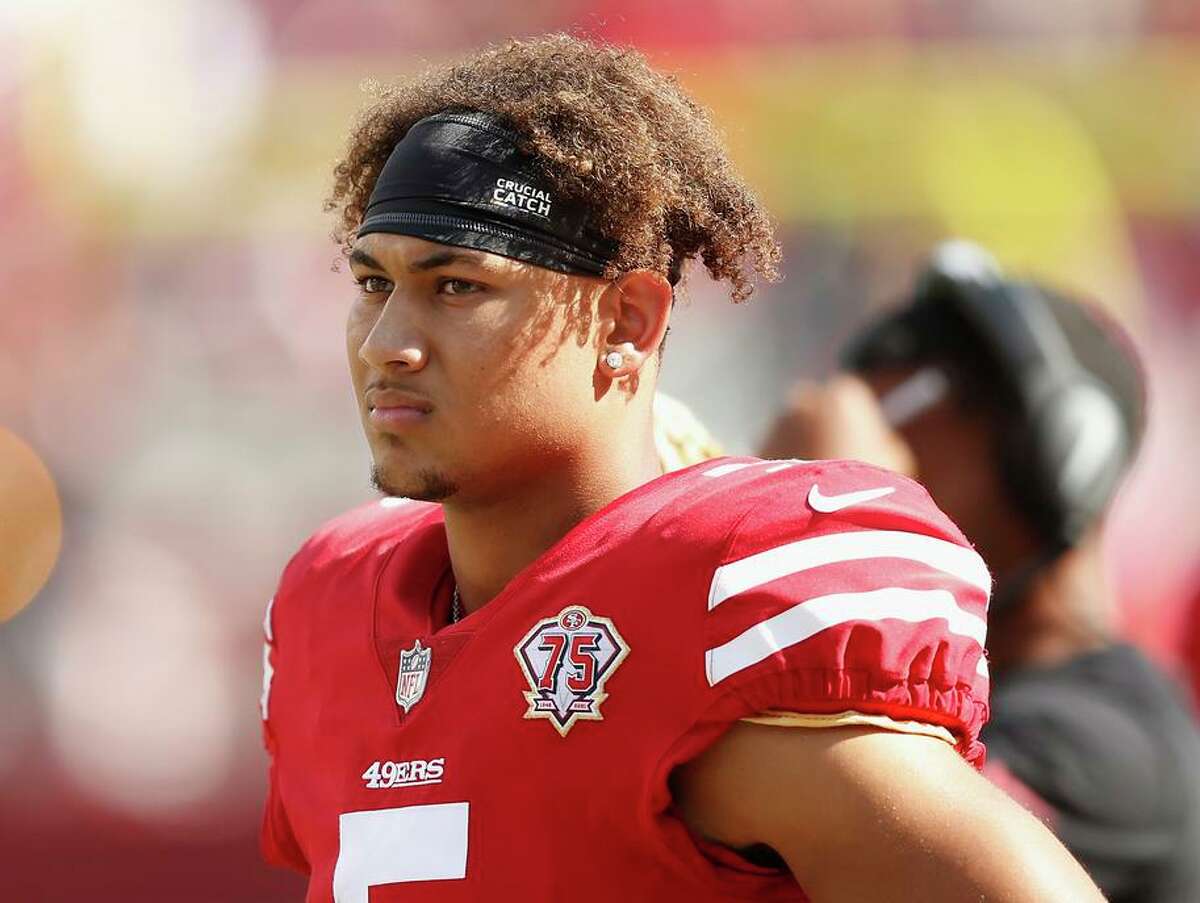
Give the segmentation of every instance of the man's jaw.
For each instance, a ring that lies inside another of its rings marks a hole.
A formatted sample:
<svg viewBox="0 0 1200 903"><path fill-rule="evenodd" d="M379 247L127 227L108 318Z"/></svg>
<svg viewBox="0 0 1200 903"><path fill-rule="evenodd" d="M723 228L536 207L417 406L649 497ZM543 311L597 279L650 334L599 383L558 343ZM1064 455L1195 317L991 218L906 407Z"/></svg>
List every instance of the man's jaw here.
<svg viewBox="0 0 1200 903"><path fill-rule="evenodd" d="M372 466L370 481L375 489L387 496L408 498L419 501L441 502L455 495L458 491L457 485L442 472L432 468L424 468L398 479L391 476L379 465Z"/></svg>

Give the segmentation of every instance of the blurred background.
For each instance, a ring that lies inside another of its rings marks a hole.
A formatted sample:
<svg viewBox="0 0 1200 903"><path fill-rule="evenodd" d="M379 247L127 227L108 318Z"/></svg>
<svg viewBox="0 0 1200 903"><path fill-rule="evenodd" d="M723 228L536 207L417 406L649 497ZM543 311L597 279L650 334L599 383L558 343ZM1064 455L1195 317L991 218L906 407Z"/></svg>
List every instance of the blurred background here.
<svg viewBox="0 0 1200 903"><path fill-rule="evenodd" d="M1200 4L1188 0L861 0L701 0L530 2L435 0L3 0L0 4L0 435L0 538L10 541L33 516L10 501L41 459L62 505L61 555L45 589L0 630L0 899L16 901L120 900L265 901L301 899L303 882L258 863L256 839L264 782L258 711L262 612L286 558L322 520L369 497L366 455L344 368L342 330L353 283L331 267L337 256L321 204L352 116L364 103L363 78L389 79L495 39L564 29L640 47L714 111L742 168L780 221L787 277L737 310L698 272L689 279L666 358L665 388L690 404L734 453L752 451L793 378L828 373L839 341L872 310L900 296L931 243L953 234L984 242L1011 271L1033 275L1106 305L1129 327L1145 357L1152 397L1148 443L1113 517L1107 540L1128 634L1183 674L1190 603L1200 588Z"/></svg>

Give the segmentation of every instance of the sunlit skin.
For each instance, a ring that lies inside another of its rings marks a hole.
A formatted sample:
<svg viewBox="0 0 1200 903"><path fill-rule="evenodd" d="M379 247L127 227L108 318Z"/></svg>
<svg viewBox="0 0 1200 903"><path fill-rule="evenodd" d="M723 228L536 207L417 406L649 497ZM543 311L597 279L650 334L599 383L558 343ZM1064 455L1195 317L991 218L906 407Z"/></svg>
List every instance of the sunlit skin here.
<svg viewBox="0 0 1200 903"><path fill-rule="evenodd" d="M511 578L583 518L660 473L653 442L651 411L657 354L671 312L671 288L661 275L639 270L612 281L561 274L492 254L391 234L370 234L356 241L348 263L357 286L348 317L347 346L352 381L379 486L391 494L443 502L455 576L466 608L473 611L496 595ZM623 354L623 366L612 371L602 360L613 349Z"/></svg>
<svg viewBox="0 0 1200 903"><path fill-rule="evenodd" d="M356 241L349 263L358 288L348 316L347 347L354 389L380 487L391 493L442 501L454 577L468 613L487 603L516 575L583 518L660 473L650 417L660 347L671 312L672 289L660 274L637 270L612 281L558 274L483 252L462 250L404 236L370 234ZM739 724L678 776L674 789L678 812L694 832L734 847L763 843L777 849L815 902L859 900L957 902L965 899L1099 901L1081 871L1037 821L992 789L942 740L870 730L794 730ZM622 366L610 370L603 358L614 349L623 355ZM614 592L632 575L614 575Z"/></svg>

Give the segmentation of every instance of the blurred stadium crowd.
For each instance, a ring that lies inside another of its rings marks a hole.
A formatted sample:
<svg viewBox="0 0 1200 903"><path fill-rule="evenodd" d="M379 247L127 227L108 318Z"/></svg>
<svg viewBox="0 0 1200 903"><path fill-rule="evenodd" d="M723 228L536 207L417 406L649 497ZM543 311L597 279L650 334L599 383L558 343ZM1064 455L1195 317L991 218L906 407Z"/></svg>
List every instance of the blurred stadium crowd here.
<svg viewBox="0 0 1200 903"><path fill-rule="evenodd" d="M485 42L562 28L640 47L714 110L741 166L781 222L785 280L735 311L694 274L674 323L663 387L688 403L733 453L752 451L793 379L830 371L838 342L871 310L897 297L930 244L960 234L989 245L1009 268L1092 297L1132 330L1146 361L1151 397L1148 441L1107 533L1127 631L1170 667L1181 667L1190 601L1200 592L1200 417L1200 5L1179 0L936 3L923 0L794 3L777 0L509 2L357 0L7 0L0 10L0 423L37 450L57 481L65 523L60 563L36 603L0 629L0 900L157 900L158 879L174 877L175 902L296 899L299 882L259 864L255 847L263 783L257 706L262 611L284 561L318 522L368 497L366 458L344 368L341 331L352 282L338 271L320 203L365 77L388 78Z"/></svg>

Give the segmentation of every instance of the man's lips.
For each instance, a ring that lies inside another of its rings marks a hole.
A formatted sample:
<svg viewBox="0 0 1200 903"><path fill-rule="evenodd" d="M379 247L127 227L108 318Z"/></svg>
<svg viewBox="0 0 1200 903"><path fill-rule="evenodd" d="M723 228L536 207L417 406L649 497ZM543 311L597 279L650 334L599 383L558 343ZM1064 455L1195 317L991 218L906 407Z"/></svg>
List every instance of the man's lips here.
<svg viewBox="0 0 1200 903"><path fill-rule="evenodd" d="M368 418L373 425L384 430L398 428L423 422L432 412L434 406L425 398L409 391L386 388L369 388L365 394Z"/></svg>

